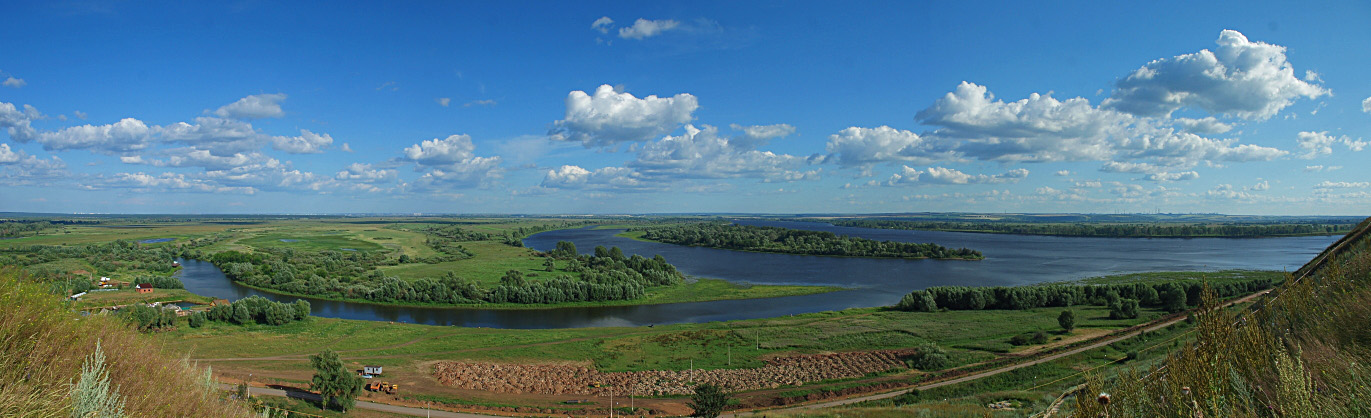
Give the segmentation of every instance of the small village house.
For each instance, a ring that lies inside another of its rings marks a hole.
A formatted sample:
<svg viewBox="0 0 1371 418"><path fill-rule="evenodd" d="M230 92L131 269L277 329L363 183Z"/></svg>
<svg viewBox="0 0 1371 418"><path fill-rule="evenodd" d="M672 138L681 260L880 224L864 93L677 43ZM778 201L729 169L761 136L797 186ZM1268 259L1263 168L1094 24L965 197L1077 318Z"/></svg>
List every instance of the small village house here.
<svg viewBox="0 0 1371 418"><path fill-rule="evenodd" d="M140 283L135 286L136 293L145 294L152 293L153 289L152 285L147 283Z"/></svg>

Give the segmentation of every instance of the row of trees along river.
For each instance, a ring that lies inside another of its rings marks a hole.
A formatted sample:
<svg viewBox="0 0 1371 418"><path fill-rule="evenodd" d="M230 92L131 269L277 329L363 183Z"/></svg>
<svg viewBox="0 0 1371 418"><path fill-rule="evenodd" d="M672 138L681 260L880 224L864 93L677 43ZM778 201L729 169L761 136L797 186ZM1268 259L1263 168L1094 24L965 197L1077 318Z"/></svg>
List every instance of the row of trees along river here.
<svg viewBox="0 0 1371 418"><path fill-rule="evenodd" d="M1204 286L1209 285L1218 297L1232 297L1270 288L1275 284L1271 278L1252 278L1243 280L1208 284L1198 281L1171 281L1167 282L1099 285L1050 285L1007 287L982 287L942 286L913 291L902 298L895 308L902 311L971 310L995 309L1006 310L1020 310L1047 307L1066 307L1076 305L1100 305L1110 307L1112 311L1132 305L1135 317L1137 305L1158 307L1171 312L1178 312L1201 302Z"/></svg>
<svg viewBox="0 0 1371 418"><path fill-rule="evenodd" d="M1232 238L1323 235L1344 234L1350 230L1356 223L1209 224L1160 224L1154 223L1116 224L1074 223L1068 224L1040 223L954 222L865 219L829 220L823 220L836 226L884 229L923 230L962 232L972 232L1035 235L1128 238L1143 238L1227 237Z"/></svg>
<svg viewBox="0 0 1371 418"><path fill-rule="evenodd" d="M643 239L672 244L734 250L805 255L917 259L921 258L978 260L983 258L981 252L965 248L951 249L932 243L910 243L891 241L881 241L835 234L830 232L802 230L778 227L741 225L723 222L704 222L687 224L641 228L636 228L630 231L641 231Z"/></svg>
<svg viewBox="0 0 1371 418"><path fill-rule="evenodd" d="M506 303L529 304L546 304L566 302L628 300L642 297L649 287L679 284L684 276L662 257L646 258L639 255L627 256L618 248L597 248L594 255L577 255L572 244L571 251L550 251L546 257L567 260L565 271L572 273L541 281L527 280L520 271L510 271L495 285L487 287L449 272L442 277L407 280L386 276L376 267L389 262L384 252L305 251L259 247L254 253L227 251L211 255L209 259L231 279L252 286L295 294L390 303L447 304Z"/></svg>

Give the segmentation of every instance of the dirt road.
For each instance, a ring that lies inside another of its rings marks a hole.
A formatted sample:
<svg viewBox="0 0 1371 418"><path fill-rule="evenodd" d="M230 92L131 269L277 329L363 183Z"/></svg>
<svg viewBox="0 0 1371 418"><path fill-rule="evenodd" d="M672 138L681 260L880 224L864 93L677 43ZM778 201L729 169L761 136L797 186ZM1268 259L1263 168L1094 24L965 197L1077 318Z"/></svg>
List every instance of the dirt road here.
<svg viewBox="0 0 1371 418"><path fill-rule="evenodd" d="M1152 332L1178 323L1186 319L1189 315L1184 315L1142 329L1103 339L1097 342L1026 362L1018 363L999 368L971 374L957 378L923 384L890 392L785 408L769 410L731 413L720 415L726 418L753 416L772 412L827 408L874 400L893 398L917 390L924 390L976 380L1031 366L1096 349L1133 337L1142 332ZM1262 291L1228 302L1223 306L1229 306L1250 301L1268 292Z"/></svg>
<svg viewBox="0 0 1371 418"><path fill-rule="evenodd" d="M443 418L490 418L495 416L453 412L439 410L429 410L425 409L376 403L363 401L357 401L355 407L358 408L413 416ZM252 396L273 396L286 397L311 401L320 401L319 395L310 392L293 390L289 391L276 389L251 387L249 391ZM233 391L236 387L232 385L220 384L221 389Z"/></svg>

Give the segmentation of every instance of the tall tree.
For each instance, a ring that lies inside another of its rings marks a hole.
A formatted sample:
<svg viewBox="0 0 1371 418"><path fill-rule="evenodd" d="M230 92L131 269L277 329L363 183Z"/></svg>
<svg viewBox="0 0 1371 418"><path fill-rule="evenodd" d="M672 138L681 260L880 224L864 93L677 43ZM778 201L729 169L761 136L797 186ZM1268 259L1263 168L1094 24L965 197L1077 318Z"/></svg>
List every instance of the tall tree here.
<svg viewBox="0 0 1371 418"><path fill-rule="evenodd" d="M724 392L721 388L712 384L702 384L695 387L689 405L694 411L691 417L706 418L717 418L722 412L728 401L728 394Z"/></svg>
<svg viewBox="0 0 1371 418"><path fill-rule="evenodd" d="M1076 321L1076 316L1073 310L1065 310L1059 315L1058 320L1059 324L1068 334L1074 329Z"/></svg>
<svg viewBox="0 0 1371 418"><path fill-rule="evenodd" d="M337 353L329 349L326 349L318 355L310 356L310 361L315 373L310 384L310 389L319 392L322 399L322 408L327 409L331 402L336 403L341 410L346 411L355 405L355 401L362 388L362 380L347 370Z"/></svg>

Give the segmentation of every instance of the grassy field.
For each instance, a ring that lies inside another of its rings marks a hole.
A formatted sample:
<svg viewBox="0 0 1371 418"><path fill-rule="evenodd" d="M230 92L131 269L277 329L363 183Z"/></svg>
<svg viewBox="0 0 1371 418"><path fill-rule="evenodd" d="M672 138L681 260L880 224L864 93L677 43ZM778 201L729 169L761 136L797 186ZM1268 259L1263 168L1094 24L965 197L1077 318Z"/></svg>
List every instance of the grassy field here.
<svg viewBox="0 0 1371 418"><path fill-rule="evenodd" d="M375 251L384 249L382 245L371 242L354 239L340 234L332 235L319 235L303 233L271 233L237 241L241 244L256 248L285 248L310 251L333 250Z"/></svg>
<svg viewBox="0 0 1371 418"><path fill-rule="evenodd" d="M138 293L130 287L125 289L89 292L72 305L77 308L87 308L120 306L135 303L170 302L177 302L181 301L201 303L210 303L213 298L197 295L183 289L156 289L151 293L144 294Z"/></svg>

